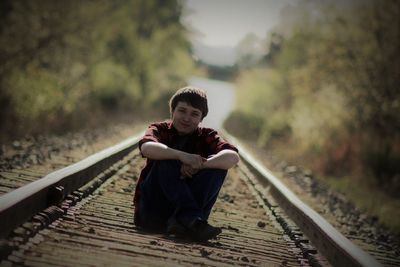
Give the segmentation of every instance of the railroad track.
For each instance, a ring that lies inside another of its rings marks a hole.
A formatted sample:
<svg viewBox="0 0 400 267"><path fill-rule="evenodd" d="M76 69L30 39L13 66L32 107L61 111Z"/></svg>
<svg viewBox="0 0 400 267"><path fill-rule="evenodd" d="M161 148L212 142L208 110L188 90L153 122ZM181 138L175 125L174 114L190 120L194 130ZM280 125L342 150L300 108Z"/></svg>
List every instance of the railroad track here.
<svg viewBox="0 0 400 267"><path fill-rule="evenodd" d="M354 245L289 191L270 173L246 152L244 148L240 147L242 162L229 172L210 220L212 224L222 227L223 233L216 239L204 244L197 244L181 240L176 240L160 235L148 234L138 231L133 224L133 208L132 200L134 187L141 168L144 163L137 149L138 137L134 137L72 165L50 174L39 180L0 196L0 210L1 266L182 266L204 265L209 266L330 266L381 266L376 260Z"/></svg>

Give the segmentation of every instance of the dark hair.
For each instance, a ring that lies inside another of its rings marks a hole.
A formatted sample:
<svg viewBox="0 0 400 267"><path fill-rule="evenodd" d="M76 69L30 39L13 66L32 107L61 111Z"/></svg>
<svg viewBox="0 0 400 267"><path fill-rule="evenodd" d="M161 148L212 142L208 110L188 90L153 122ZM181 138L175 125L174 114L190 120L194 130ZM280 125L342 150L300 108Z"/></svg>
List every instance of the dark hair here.
<svg viewBox="0 0 400 267"><path fill-rule="evenodd" d="M202 89L194 87L189 86L180 89L172 96L169 102L169 104L171 115L179 102L185 102L189 104L193 107L199 109L202 113L202 120L208 113L207 96L205 91Z"/></svg>

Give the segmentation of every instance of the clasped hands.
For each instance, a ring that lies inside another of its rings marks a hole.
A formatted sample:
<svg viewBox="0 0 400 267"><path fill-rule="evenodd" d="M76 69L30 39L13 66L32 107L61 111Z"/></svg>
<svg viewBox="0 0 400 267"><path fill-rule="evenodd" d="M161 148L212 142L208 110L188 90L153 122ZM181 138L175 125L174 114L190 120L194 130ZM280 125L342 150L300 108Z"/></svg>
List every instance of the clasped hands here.
<svg viewBox="0 0 400 267"><path fill-rule="evenodd" d="M181 162L182 162L181 171L181 177L182 179L186 178L190 178L200 170L204 168L204 163L208 160L198 155L194 154L186 153L184 157L182 157Z"/></svg>

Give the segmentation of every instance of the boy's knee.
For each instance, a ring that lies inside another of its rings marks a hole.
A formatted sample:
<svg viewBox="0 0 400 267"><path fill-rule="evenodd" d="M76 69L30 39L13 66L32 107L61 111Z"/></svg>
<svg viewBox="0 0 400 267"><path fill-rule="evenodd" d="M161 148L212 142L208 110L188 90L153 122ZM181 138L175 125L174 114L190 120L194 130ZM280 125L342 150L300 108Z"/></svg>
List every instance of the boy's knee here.
<svg viewBox="0 0 400 267"><path fill-rule="evenodd" d="M217 174L225 177L226 176L228 171L223 169L215 169L215 171Z"/></svg>
<svg viewBox="0 0 400 267"><path fill-rule="evenodd" d="M153 163L153 168L158 168L164 170L174 168L172 169L179 168L180 168L180 164L179 161L175 160L155 160Z"/></svg>
<svg viewBox="0 0 400 267"><path fill-rule="evenodd" d="M225 177L227 174L227 170L221 169L209 169L209 171L212 175L216 175L220 177Z"/></svg>
<svg viewBox="0 0 400 267"><path fill-rule="evenodd" d="M217 178L221 179L225 179L225 178L227 174L227 170L219 169L206 169L201 171L201 176L213 178L213 179Z"/></svg>
<svg viewBox="0 0 400 267"><path fill-rule="evenodd" d="M179 176L180 174L180 167L181 165L179 161L175 160L158 160L154 161L152 166L152 170L149 175L155 175L160 179L169 179L172 177Z"/></svg>

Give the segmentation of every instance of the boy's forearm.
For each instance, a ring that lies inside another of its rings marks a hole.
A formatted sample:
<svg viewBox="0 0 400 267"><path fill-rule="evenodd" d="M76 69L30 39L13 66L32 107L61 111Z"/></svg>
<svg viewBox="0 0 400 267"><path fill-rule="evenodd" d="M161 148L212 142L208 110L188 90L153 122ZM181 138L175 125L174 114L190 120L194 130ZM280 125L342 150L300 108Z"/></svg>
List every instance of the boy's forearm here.
<svg viewBox="0 0 400 267"><path fill-rule="evenodd" d="M150 141L145 143L141 147L141 152L144 157L155 160L178 160L185 164L189 165L193 168L197 169L201 168L205 159L199 155L187 153L182 151L171 148L164 144Z"/></svg>
<svg viewBox="0 0 400 267"><path fill-rule="evenodd" d="M226 170L229 169L238 163L239 159L239 155L235 151L231 150L223 150L218 153L210 158L203 164L203 168L207 168L224 169Z"/></svg>
<svg viewBox="0 0 400 267"><path fill-rule="evenodd" d="M156 160L169 160L179 159L179 155L180 151L170 148L164 144L155 142L145 142L141 147L141 152L145 157Z"/></svg>

